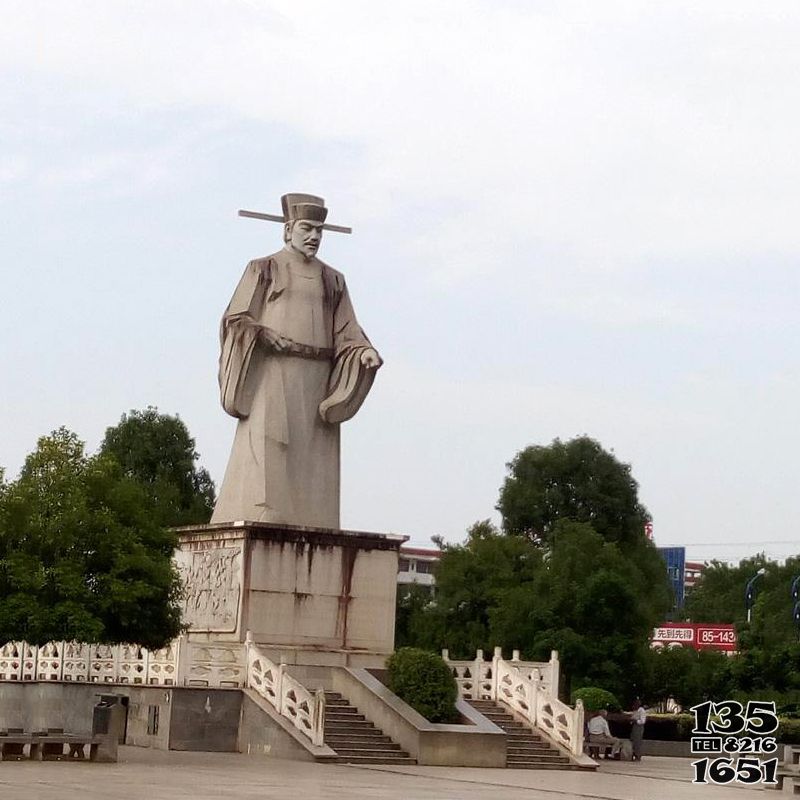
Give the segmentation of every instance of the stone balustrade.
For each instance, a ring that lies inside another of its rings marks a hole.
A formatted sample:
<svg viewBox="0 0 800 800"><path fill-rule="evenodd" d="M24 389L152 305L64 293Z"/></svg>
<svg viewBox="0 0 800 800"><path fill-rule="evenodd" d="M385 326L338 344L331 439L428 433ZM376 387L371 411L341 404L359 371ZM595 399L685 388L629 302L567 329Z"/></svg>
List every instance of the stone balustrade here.
<svg viewBox="0 0 800 800"><path fill-rule="evenodd" d="M527 721L529 725L545 732L552 739L577 756L583 752L584 714L582 702L578 701L574 709L558 699L559 668L558 653L552 650L550 662L533 662L519 660L519 651L514 651L511 660L502 659L502 648L495 648L492 661L485 661L480 649L474 661L462 661L450 660L448 650L442 650L442 656L453 672L461 695L464 699L491 700L503 704Z"/></svg>
<svg viewBox="0 0 800 800"><path fill-rule="evenodd" d="M315 693L310 692L289 674L283 664L277 665L261 651L248 635L245 645L247 656L247 685L265 699L283 716L290 720L294 726L311 740L312 744L319 746L323 745L324 729L325 701L324 691L320 689Z"/></svg>
<svg viewBox="0 0 800 800"><path fill-rule="evenodd" d="M211 644L192 642L181 636L162 649L151 651L138 645L126 644L111 645L70 642L49 642L38 647L24 642L8 642L0 646L0 681L53 681L174 686L238 687L244 685L246 677L243 645L236 642Z"/></svg>

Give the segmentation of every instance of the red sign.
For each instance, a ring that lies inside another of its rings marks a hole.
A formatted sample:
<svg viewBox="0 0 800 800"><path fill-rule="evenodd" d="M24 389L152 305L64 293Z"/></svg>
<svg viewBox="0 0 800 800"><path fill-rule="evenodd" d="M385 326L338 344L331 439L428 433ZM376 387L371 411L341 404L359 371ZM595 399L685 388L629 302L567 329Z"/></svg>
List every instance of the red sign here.
<svg viewBox="0 0 800 800"><path fill-rule="evenodd" d="M711 649L733 652L737 650L737 640L734 626L729 624L691 623L687 622L669 622L663 624L654 630L651 639L651 646L656 648L661 647L688 646L698 650Z"/></svg>

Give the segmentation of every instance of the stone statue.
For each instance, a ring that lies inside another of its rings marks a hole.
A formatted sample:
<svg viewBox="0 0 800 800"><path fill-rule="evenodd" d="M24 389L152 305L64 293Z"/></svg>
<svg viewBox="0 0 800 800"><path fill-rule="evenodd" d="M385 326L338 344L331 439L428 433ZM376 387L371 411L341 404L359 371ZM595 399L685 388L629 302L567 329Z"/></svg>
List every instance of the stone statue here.
<svg viewBox="0 0 800 800"><path fill-rule="evenodd" d="M233 447L211 522L257 521L340 528L340 423L354 416L370 389L382 361L356 320L343 275L316 258L324 229L350 232L344 228L326 224L327 210L321 197L292 193L282 197L283 217L245 212L241 215L283 221L285 247L277 253L250 261L222 318L219 379L223 409L238 420Z"/></svg>

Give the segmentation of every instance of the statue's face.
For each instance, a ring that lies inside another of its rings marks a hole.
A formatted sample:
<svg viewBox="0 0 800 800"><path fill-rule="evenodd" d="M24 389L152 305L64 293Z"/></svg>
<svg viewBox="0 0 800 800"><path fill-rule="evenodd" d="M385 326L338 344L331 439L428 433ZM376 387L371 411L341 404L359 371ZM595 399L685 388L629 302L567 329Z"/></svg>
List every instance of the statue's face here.
<svg viewBox="0 0 800 800"><path fill-rule="evenodd" d="M289 241L292 248L301 253L305 258L309 260L315 256L320 246L322 234L322 223L308 220L299 220L294 222L291 228Z"/></svg>

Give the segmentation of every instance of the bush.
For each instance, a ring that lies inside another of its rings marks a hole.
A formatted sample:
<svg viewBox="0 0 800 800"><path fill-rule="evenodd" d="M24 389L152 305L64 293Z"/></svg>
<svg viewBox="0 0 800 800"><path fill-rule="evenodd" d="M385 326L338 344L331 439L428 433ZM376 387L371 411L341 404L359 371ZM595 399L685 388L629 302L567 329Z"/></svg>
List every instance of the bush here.
<svg viewBox="0 0 800 800"><path fill-rule="evenodd" d="M621 708L620 704L616 697L610 692L599 687L583 687L573 692L572 700L573 704L579 699L582 700L584 707L587 712L596 712L605 709L609 711L619 711Z"/></svg>
<svg viewBox="0 0 800 800"><path fill-rule="evenodd" d="M779 725L778 729L774 734L778 739L781 744L791 744L795 745L800 744L800 719L780 717L779 720Z"/></svg>
<svg viewBox="0 0 800 800"><path fill-rule="evenodd" d="M400 648L387 660L388 680L388 687L399 697L407 703L430 722L453 722L457 717L455 706L458 691L455 679L445 661L438 655L416 648Z"/></svg>

